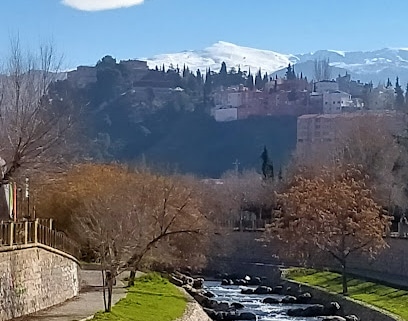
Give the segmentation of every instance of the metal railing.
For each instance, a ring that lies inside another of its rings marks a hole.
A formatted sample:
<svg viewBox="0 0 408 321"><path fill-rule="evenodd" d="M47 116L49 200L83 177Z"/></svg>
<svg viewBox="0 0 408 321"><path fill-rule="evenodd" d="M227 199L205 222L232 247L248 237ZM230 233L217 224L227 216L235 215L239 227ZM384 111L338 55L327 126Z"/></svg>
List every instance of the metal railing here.
<svg viewBox="0 0 408 321"><path fill-rule="evenodd" d="M42 244L67 253L77 258L79 258L80 251L78 246L63 233L50 228L52 224L48 226L41 224L37 218L35 221L11 222L0 222L0 251L4 248L21 245L36 244Z"/></svg>

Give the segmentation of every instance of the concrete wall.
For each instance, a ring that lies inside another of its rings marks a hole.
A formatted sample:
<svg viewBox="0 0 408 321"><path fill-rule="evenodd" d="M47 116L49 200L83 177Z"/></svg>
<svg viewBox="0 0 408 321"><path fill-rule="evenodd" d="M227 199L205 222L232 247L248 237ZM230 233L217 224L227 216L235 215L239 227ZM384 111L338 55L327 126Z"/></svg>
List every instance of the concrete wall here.
<svg viewBox="0 0 408 321"><path fill-rule="evenodd" d="M281 246L278 242L264 242L260 241L264 235L260 232L229 232L216 236L215 243L217 248L222 250L211 257L209 269L222 273L226 272L233 273L238 271L255 274L256 270L261 275L267 276L267 271L268 267L265 264L270 266L283 264L288 266L296 264L295 260L283 260L278 257L280 253L284 252ZM348 267L362 271L370 278L369 272L390 274L408 282L408 239L389 238L387 240L389 247L382 251L376 258L372 259L364 255L359 255L351 256L349 260ZM318 265L319 262L326 266L330 264L337 265L333 260L327 261L328 257L321 257L314 262Z"/></svg>
<svg viewBox="0 0 408 321"><path fill-rule="evenodd" d="M399 318L387 312L379 310L374 307L370 306L365 306L358 303L349 298L345 298L344 296L335 294L331 294L316 288L301 283L301 292L310 292L312 295L314 303L329 304L333 301L338 302L342 308L341 312L345 315L357 315L361 321L392 321L399 320ZM294 282L286 281L286 285L296 288L298 287L299 283Z"/></svg>
<svg viewBox="0 0 408 321"><path fill-rule="evenodd" d="M12 250L0 252L0 321L7 320L24 315L32 313L63 302L79 294L79 290L80 284L78 276L79 265L74 258L64 253L45 246L40 245L37 247L19 247Z"/></svg>

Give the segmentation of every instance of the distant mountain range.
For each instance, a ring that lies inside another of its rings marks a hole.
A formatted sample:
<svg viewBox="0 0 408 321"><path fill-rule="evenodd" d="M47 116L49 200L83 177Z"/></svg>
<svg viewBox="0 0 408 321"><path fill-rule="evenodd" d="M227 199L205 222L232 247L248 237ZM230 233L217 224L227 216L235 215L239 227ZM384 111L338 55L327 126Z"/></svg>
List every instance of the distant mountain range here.
<svg viewBox="0 0 408 321"><path fill-rule="evenodd" d="M408 48L400 48L396 49L388 48L372 51L364 51L348 52L332 50L320 50L312 53L300 54L285 54L272 51L240 46L223 41L219 41L211 46L201 50L184 51L179 53L174 53L157 55L150 58L143 58L147 61L150 68L163 65L167 68L171 65L182 68L184 64L194 71L200 69L202 73L209 68L215 71L219 71L221 63L224 61L229 69L233 67L237 70L256 72L260 67L263 73L283 75L288 64L294 64L297 73L302 73L310 79L314 77L314 59L329 59L332 70L332 77L336 78L338 74L350 73L353 79L365 82L373 81L374 85L386 82L388 77L395 83L395 77L399 77L404 86L408 81Z"/></svg>

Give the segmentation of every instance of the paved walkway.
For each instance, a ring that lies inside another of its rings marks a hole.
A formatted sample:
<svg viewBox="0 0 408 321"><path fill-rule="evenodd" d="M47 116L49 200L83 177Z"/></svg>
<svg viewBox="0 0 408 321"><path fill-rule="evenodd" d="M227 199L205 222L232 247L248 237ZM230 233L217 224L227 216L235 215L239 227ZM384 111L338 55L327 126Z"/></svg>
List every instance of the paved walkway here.
<svg viewBox="0 0 408 321"><path fill-rule="evenodd" d="M13 319L15 321L76 321L85 319L93 315L97 312L104 309L102 287L101 272L93 270L90 271L84 270L81 273L81 287L82 289L79 296L61 304L21 318ZM113 298L112 303L114 304L126 295L126 290L122 282L118 281L113 291Z"/></svg>

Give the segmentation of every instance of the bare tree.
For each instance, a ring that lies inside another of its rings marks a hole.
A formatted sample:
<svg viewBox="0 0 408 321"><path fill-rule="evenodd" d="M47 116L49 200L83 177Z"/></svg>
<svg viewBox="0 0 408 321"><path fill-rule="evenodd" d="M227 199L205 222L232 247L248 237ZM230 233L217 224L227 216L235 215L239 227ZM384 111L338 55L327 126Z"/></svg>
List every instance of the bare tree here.
<svg viewBox="0 0 408 321"><path fill-rule="evenodd" d="M29 170L37 168L45 163L50 164L56 161L66 147L64 138L72 123L69 106L62 108L56 108L52 102L47 96L48 91L52 83L57 79L62 60L62 57L57 54L52 44L40 45L38 52L27 52L22 49L19 39L15 38L11 40L10 53L4 64L4 70L0 78L0 157L5 160L1 167L2 172L0 179L0 186L7 183L22 169Z"/></svg>
<svg viewBox="0 0 408 321"><path fill-rule="evenodd" d="M141 267L142 261L150 250L161 242L169 244L172 238L182 235L200 235L206 227L207 221L205 217L204 208L194 190L179 177L174 176L168 177L144 171L135 173L127 171L119 167L114 167L114 172L108 167L102 167L98 177L89 177L95 187L88 197L84 198L79 202L83 203L76 208L76 219L83 244L88 244L89 248L94 250L102 265L108 288L108 296L106 301L106 310L110 312L113 281L117 275L126 270L132 270L130 283L134 282L135 271ZM177 247L177 242L172 244Z"/></svg>

